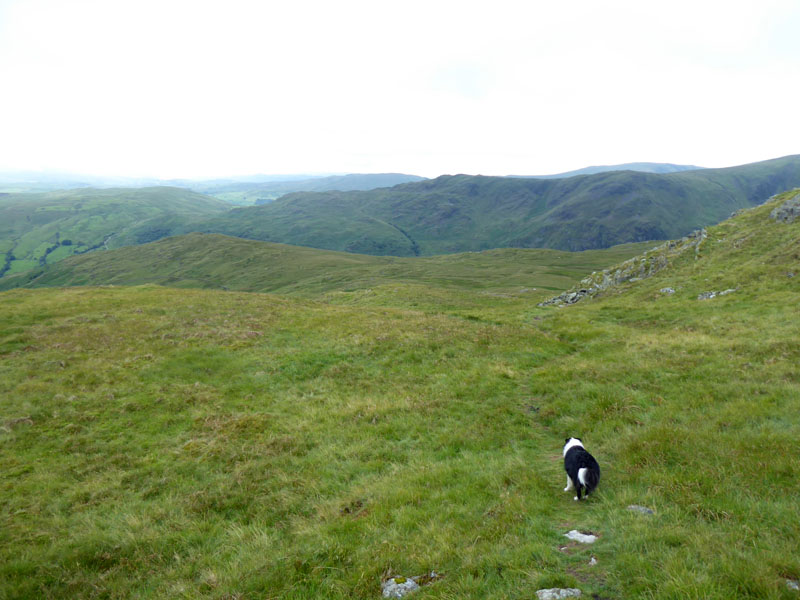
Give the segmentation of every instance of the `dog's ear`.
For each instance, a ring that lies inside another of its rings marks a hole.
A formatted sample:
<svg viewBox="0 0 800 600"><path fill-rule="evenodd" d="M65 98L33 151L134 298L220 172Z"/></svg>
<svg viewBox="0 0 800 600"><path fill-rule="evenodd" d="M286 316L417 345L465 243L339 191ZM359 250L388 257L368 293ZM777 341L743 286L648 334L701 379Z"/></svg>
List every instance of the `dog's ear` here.
<svg viewBox="0 0 800 600"><path fill-rule="evenodd" d="M571 438L567 437L569 438L565 438L565 444L569 442Z"/></svg>

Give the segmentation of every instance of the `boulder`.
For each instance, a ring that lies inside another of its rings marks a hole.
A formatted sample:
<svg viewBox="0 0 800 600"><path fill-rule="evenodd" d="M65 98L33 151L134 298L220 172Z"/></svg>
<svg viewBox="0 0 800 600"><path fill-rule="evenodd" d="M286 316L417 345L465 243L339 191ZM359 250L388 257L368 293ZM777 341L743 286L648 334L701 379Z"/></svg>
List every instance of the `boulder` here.
<svg viewBox="0 0 800 600"><path fill-rule="evenodd" d="M418 590L421 587L413 579L397 576L384 581L382 585L382 598L401 598Z"/></svg>

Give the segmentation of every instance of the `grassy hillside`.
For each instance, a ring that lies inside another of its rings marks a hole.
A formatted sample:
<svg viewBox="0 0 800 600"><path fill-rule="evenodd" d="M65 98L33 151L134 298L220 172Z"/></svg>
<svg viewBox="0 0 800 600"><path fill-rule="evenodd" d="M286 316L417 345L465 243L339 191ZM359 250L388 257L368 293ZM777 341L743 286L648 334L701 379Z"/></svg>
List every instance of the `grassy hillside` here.
<svg viewBox="0 0 800 600"><path fill-rule="evenodd" d="M708 169L661 174L626 171L548 180L457 175L365 192L300 193L288 195L265 206L236 209L204 223L200 230L254 239L377 255L429 255L507 247L540 247L573 250L609 247L621 243L678 238L697 228L719 222L738 209L754 205L775 193L800 185L800 157L796 156L726 169Z"/></svg>
<svg viewBox="0 0 800 600"><path fill-rule="evenodd" d="M795 500L800 489L800 458L794 449L800 430L800 327L797 318L800 224L775 223L767 216L780 199L711 228L698 254L686 253L658 275L567 308L538 308L536 304L472 307L468 318L435 307L373 305L364 293L353 306L251 293L141 287L16 290L0 293L0 520L0 597L231 598L377 598L383 576L443 574L416 594L420 598L531 598L538 587L579 587L587 598L794 598L785 581L800 579L800 531ZM604 472L596 495L579 505L565 492L559 451L566 435L581 435ZM440 305L464 302L481 291L438 289ZM581 546L562 537L571 528L598 534L594 546ZM736 289L712 300L697 300L702 291ZM626 509L632 503L653 509L649 517Z"/></svg>
<svg viewBox="0 0 800 600"><path fill-rule="evenodd" d="M0 194L0 257L4 261L0 268L0 277L58 261L68 256L84 253L94 249L142 243L169 235L178 223L185 229L192 220L226 211L230 207L218 200L179 188L158 187L137 189L83 189L35 194Z"/></svg>
<svg viewBox="0 0 800 600"><path fill-rule="evenodd" d="M161 240L153 243L72 257L45 268L38 268L0 280L0 291L20 287L40 287L90 285L136 285L152 283L174 287L192 287L280 293L313 297L334 293L339 300L368 291L373 296L381 289L398 284L481 292L506 295L522 293L528 299L568 288L589 271L603 268L642 252L648 244L632 244L605 250L576 253L548 250L509 249L425 258L378 257L253 241L213 234L196 233Z"/></svg>

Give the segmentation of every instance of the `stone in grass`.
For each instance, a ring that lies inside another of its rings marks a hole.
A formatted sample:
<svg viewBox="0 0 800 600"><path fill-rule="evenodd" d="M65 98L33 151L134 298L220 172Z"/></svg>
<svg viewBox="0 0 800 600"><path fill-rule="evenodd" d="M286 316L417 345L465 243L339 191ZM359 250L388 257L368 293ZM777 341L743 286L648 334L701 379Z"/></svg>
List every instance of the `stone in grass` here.
<svg viewBox="0 0 800 600"><path fill-rule="evenodd" d="M597 536L590 534L584 534L576 530L572 530L567 533L563 535L570 539L581 543L588 544L594 543L597 539Z"/></svg>
<svg viewBox="0 0 800 600"><path fill-rule="evenodd" d="M405 596L418 590L420 586L413 579L397 576L384 581L382 585L382 598L402 598Z"/></svg>
<svg viewBox="0 0 800 600"><path fill-rule="evenodd" d="M630 505L626 508L631 511L638 512L642 514L649 515L653 515L654 511L648 507L637 505Z"/></svg>
<svg viewBox="0 0 800 600"><path fill-rule="evenodd" d="M800 582L799 582L795 580L791 580L787 579L786 582L787 588L792 591L800 591Z"/></svg>
<svg viewBox="0 0 800 600"><path fill-rule="evenodd" d="M391 577L382 583L382 596L385 598L401 598L416 591L422 586L431 584L440 579L442 574L432 571L426 574L409 578L398 576Z"/></svg>
<svg viewBox="0 0 800 600"><path fill-rule="evenodd" d="M540 600L558 600L566 598L581 597L582 591L576 588L550 588L548 589L541 589L536 592L537 598Z"/></svg>

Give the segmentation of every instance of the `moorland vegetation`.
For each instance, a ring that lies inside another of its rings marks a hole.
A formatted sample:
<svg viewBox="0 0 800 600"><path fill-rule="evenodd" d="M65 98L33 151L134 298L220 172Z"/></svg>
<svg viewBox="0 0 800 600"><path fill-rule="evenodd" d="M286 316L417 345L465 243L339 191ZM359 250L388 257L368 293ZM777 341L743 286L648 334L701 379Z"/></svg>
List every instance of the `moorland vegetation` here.
<svg viewBox="0 0 800 600"><path fill-rule="evenodd" d="M195 272L162 274L161 285L108 286L120 273L107 263L82 270L90 255L70 259L62 286L92 272L91 286L14 289L0 293L0 598L378 598L383 577L434 572L440 575L416 594L420 598L531 598L537 588L575 587L597 598L792 598L787 581L800 579L800 530L796 500L800 485L800 458L794 450L800 427L800 325L796 314L800 271L800 222L776 222L769 214L796 190L708 228L702 244L653 275L562 308L537 305L580 277L569 264L601 269L581 258L564 259L558 278L523 251L501 251L409 263L352 256L352 266L335 270L336 281L324 281L324 270L274 288L282 294L196 288L235 284L189 255L199 242L231 249L239 240L193 235L103 254L136 264L137 252L177 252ZM601 464L604 479L591 499L577 504L565 492L560 446L568 435L580 435ZM280 264L283 247L242 242L241 255L259 265ZM592 546L573 544L563 536L572 528L599 536ZM308 263L342 259L324 254L305 254ZM468 274L470 260L482 267L479 278ZM648 515L626 509L634 503L654 511ZM711 290L734 290L703 301Z"/></svg>

